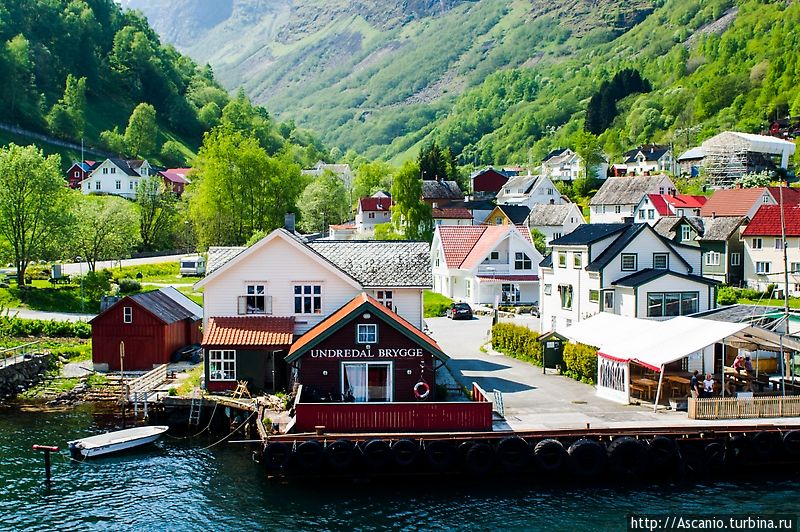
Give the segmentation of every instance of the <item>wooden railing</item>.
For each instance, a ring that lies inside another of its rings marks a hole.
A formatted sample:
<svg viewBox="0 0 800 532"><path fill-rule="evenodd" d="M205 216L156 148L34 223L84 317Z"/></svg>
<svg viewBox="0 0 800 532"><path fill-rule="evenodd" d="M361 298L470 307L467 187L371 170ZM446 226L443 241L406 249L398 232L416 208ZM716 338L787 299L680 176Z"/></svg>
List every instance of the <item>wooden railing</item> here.
<svg viewBox="0 0 800 532"><path fill-rule="evenodd" d="M156 388L167 380L167 364L162 364L143 375L129 382L128 385L130 392L148 392Z"/></svg>
<svg viewBox="0 0 800 532"><path fill-rule="evenodd" d="M730 419L766 418L781 417L800 417L800 396L774 396L770 397L736 398L688 398L688 418L693 419L703 420Z"/></svg>

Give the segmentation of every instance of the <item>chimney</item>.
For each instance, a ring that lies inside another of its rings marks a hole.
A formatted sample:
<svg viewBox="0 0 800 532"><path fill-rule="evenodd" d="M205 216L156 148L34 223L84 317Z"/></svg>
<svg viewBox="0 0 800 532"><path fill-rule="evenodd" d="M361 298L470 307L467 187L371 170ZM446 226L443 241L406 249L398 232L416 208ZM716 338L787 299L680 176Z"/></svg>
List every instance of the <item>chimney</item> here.
<svg viewBox="0 0 800 532"><path fill-rule="evenodd" d="M554 199L550 199L549 202L550 205L554 205Z"/></svg>
<svg viewBox="0 0 800 532"><path fill-rule="evenodd" d="M288 231L294 233L295 231L295 213L286 213L284 220L284 228Z"/></svg>
<svg viewBox="0 0 800 532"><path fill-rule="evenodd" d="M438 207L438 203L436 202L432 202L432 207L433 209L437 209Z"/></svg>
<svg viewBox="0 0 800 532"><path fill-rule="evenodd" d="M715 211L712 211L711 216L712 219L715 219L716 218L716 214Z"/></svg>

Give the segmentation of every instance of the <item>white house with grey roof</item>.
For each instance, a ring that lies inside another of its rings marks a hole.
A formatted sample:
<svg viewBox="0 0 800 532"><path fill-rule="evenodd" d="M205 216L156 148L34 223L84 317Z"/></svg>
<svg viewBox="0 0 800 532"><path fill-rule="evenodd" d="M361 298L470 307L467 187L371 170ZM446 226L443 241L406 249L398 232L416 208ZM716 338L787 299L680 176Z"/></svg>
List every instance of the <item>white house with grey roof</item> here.
<svg viewBox="0 0 800 532"><path fill-rule="evenodd" d="M102 194L115 195L135 200L137 187L140 180L156 173L158 171L152 167L147 160L129 160L114 158L109 158L93 168L89 174L80 184L81 191L84 195L93 194Z"/></svg>
<svg viewBox="0 0 800 532"><path fill-rule="evenodd" d="M661 319L690 314L715 307L717 281L701 277L701 253L699 247L676 243L660 235L649 224L583 224L573 232L551 242L552 252L540 264L540 326L542 331L558 330L603 311L630 317Z"/></svg>
<svg viewBox="0 0 800 532"><path fill-rule="evenodd" d="M636 207L646 194L676 194L676 186L667 175L643 175L639 176L609 177L589 202L590 212L590 223L622 223L633 218Z"/></svg>
<svg viewBox="0 0 800 532"><path fill-rule="evenodd" d="M194 286L204 289L205 318L247 316L271 316L294 317L294 334L302 334L359 294L365 292L391 308L420 330L423 325L423 290L431 288L432 281L429 246L424 242L396 241L343 241L321 240L309 242L283 229L277 229L250 247L210 247L207 276Z"/></svg>
<svg viewBox="0 0 800 532"><path fill-rule="evenodd" d="M545 235L545 240L548 247L551 241L572 232L579 226L586 223L579 207L574 203L570 202L559 205L555 204L542 204L534 205L526 221L530 230L536 229Z"/></svg>
<svg viewBox="0 0 800 532"><path fill-rule="evenodd" d="M514 205L526 206L532 209L534 205L541 204L562 204L568 202L561 195L550 178L544 175L533 175L527 174L513 177L505 184L496 197L497 204Z"/></svg>

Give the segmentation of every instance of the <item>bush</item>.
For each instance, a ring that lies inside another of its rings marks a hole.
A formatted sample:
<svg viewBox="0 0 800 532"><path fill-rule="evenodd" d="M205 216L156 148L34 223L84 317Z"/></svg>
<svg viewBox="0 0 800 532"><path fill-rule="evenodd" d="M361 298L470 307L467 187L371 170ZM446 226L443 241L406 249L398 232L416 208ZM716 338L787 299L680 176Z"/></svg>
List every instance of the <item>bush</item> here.
<svg viewBox="0 0 800 532"><path fill-rule="evenodd" d="M0 316L0 337L4 336L17 338L26 337L74 337L86 339L91 337L91 326L85 322L66 322L50 320L32 320L19 318L11 316Z"/></svg>
<svg viewBox="0 0 800 532"><path fill-rule="evenodd" d="M506 323L498 323L492 327L492 348L509 356L541 366L543 363L543 353L541 344L538 340L538 333L532 330L522 326Z"/></svg>
<svg viewBox="0 0 800 532"><path fill-rule="evenodd" d="M431 317L437 317L444 316L446 311L452 302L452 300L440 294L430 291L424 291L424 317L428 318Z"/></svg>
<svg viewBox="0 0 800 532"><path fill-rule="evenodd" d="M25 277L26 283L30 284L31 280L49 280L51 277L51 271L49 267L45 266L34 266L32 265L27 268L25 272Z"/></svg>
<svg viewBox="0 0 800 532"><path fill-rule="evenodd" d="M739 297L734 288L726 286L718 288L720 289L717 292L717 303L720 305L730 305L734 304L738 301Z"/></svg>
<svg viewBox="0 0 800 532"><path fill-rule="evenodd" d="M84 276L83 283L83 290L88 300L93 301L99 301L103 295L105 295L109 293L111 289L111 273L107 270L102 270L99 272L89 272Z"/></svg>
<svg viewBox="0 0 800 532"><path fill-rule="evenodd" d="M594 384L597 373L597 348L579 343L567 343L564 347L563 355L565 367L564 374L574 379L590 384Z"/></svg>
<svg viewBox="0 0 800 532"><path fill-rule="evenodd" d="M141 283L134 279L126 278L118 280L119 290L120 293L127 294L141 291Z"/></svg>

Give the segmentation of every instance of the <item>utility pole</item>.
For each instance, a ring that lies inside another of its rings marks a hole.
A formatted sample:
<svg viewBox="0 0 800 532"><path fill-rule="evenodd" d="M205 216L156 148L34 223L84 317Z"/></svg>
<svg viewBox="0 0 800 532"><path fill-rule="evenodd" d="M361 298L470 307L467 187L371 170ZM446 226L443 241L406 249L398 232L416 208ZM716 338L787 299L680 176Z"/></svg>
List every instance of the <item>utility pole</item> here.
<svg viewBox="0 0 800 532"><path fill-rule="evenodd" d="M789 334L789 314L788 293L789 275L787 246L783 194L783 182L780 182L779 192L780 214L781 229L783 253L784 279L784 288L783 292L784 304L784 312L783 316L784 322L784 330L781 336L781 351L782 361L784 366L783 371L783 378L787 376L789 365L783 346L783 334ZM782 388L785 390L785 384Z"/></svg>

